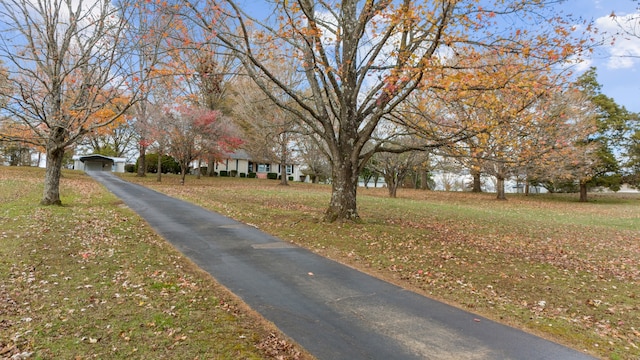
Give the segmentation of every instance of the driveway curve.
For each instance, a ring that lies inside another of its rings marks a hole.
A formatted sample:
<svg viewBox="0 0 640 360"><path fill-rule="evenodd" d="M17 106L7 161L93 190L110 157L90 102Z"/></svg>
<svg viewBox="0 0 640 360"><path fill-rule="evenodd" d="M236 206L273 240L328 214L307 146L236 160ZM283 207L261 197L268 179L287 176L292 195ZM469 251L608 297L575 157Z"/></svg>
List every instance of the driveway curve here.
<svg viewBox="0 0 640 360"><path fill-rule="evenodd" d="M90 172L91 176L101 183L147 221L158 233L199 266L313 355L319 359L486 359L571 360L594 359L587 355L552 342L420 295L370 276L269 235L255 228L194 205L123 180L108 172Z"/></svg>

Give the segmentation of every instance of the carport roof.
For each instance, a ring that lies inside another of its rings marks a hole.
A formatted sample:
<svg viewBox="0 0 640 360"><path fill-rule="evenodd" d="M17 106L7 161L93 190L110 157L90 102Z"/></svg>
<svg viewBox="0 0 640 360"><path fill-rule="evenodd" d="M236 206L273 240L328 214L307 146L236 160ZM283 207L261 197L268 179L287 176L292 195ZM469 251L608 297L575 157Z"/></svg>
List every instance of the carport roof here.
<svg viewBox="0 0 640 360"><path fill-rule="evenodd" d="M113 158L101 155L86 155L88 156L83 156L79 157L80 162L91 161L96 161L109 162L113 163L114 159Z"/></svg>

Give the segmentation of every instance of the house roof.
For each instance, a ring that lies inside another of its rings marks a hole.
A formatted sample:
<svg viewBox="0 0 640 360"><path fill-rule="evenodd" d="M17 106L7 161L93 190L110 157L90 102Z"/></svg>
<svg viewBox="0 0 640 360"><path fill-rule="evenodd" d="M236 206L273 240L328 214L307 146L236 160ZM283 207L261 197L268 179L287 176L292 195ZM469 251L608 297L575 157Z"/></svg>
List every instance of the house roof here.
<svg viewBox="0 0 640 360"><path fill-rule="evenodd" d="M73 156L73 160L78 160L84 163L86 161L95 161L110 162L114 162L118 163L120 162L124 162L127 160L124 158L114 157L110 157L102 155L96 154L91 154L89 155L79 155Z"/></svg>
<svg viewBox="0 0 640 360"><path fill-rule="evenodd" d="M229 159L248 160L252 160L252 157L243 149L239 149L234 152L227 155Z"/></svg>

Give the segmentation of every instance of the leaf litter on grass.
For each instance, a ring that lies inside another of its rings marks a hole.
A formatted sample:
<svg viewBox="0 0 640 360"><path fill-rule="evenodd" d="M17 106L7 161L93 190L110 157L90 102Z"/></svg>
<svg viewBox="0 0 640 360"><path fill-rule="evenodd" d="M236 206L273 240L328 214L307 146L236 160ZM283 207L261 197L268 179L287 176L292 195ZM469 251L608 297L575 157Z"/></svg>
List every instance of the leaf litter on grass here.
<svg viewBox="0 0 640 360"><path fill-rule="evenodd" d="M0 182L12 177L19 180L11 189L18 188L21 195L0 204L0 275L5 279L0 286L0 358L156 358L185 358L306 359L311 358L274 328L155 234L147 225L91 179L79 172L64 172L62 189L64 207L44 207L36 205L38 196L29 181L31 174L42 176L43 172L21 172L19 168L1 172ZM5 188L0 188L0 197L4 196Z"/></svg>
<svg viewBox="0 0 640 360"><path fill-rule="evenodd" d="M640 229L640 198L598 195L595 203L582 204L565 197L533 197L513 196L508 202L497 202L492 194L448 193L403 190L398 199L388 199L384 189L359 189L359 209L364 220L362 224L321 223L321 217L330 197L329 186L293 183L288 187L280 187L274 181L213 178L189 182L189 186L176 186L170 176L164 184L146 184L171 195L189 200L260 228L273 234L382 278L444 301L482 314L604 358L635 359L640 358L640 302L638 293L640 273L640 244L636 229Z"/></svg>

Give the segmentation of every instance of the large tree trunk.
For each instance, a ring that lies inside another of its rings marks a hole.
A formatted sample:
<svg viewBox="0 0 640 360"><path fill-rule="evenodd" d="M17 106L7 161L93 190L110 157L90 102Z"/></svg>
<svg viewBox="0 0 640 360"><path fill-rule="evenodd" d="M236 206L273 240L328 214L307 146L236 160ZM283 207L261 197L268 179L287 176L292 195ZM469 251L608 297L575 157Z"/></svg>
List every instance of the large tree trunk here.
<svg viewBox="0 0 640 360"><path fill-rule="evenodd" d="M280 174L281 179L280 181L280 185L286 186L290 185L288 183L288 179L286 169L286 163L281 163L280 165L281 169Z"/></svg>
<svg viewBox="0 0 640 360"><path fill-rule="evenodd" d="M352 164L347 160L342 159L342 162L333 166L332 192L330 204L325 214L325 221L332 222L338 220L350 220L355 221L359 220L356 200L358 180L358 170L356 164Z"/></svg>
<svg viewBox="0 0 640 360"><path fill-rule="evenodd" d="M60 190L59 192L61 174L63 158L65 153L64 149L55 144L48 146L47 153L43 197L41 203L43 205L61 205L62 203L60 199Z"/></svg>
<svg viewBox="0 0 640 360"><path fill-rule="evenodd" d="M424 169L420 172L420 188L423 190L431 190L429 189L428 178L428 170Z"/></svg>
<svg viewBox="0 0 640 360"><path fill-rule="evenodd" d="M482 192L481 181L481 173L478 171L473 171L472 169L471 173L473 177L472 192L476 193L480 193Z"/></svg>
<svg viewBox="0 0 640 360"><path fill-rule="evenodd" d="M207 174L209 177L213 177L214 176L215 168L214 170L215 163L213 157L211 157L208 159L207 166Z"/></svg>
<svg viewBox="0 0 640 360"><path fill-rule="evenodd" d="M587 191L587 186L586 182L582 181L580 181L580 202L588 202Z"/></svg>

